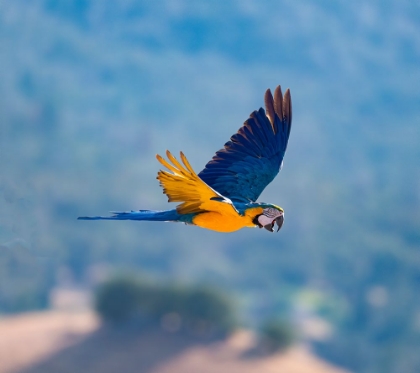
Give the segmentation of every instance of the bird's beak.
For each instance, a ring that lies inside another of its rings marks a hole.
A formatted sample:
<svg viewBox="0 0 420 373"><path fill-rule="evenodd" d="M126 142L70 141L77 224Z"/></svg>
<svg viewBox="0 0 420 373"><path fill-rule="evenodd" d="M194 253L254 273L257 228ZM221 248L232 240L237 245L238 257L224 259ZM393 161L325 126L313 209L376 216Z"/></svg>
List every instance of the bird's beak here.
<svg viewBox="0 0 420 373"><path fill-rule="evenodd" d="M282 215L275 219L275 221L278 227L277 232L280 230L284 222L284 216L282 213Z"/></svg>
<svg viewBox="0 0 420 373"><path fill-rule="evenodd" d="M259 227L259 228L263 228L263 227L267 230L271 232L274 232L274 226L276 223L278 227L277 232L279 231L283 224L284 220L284 213L280 212L278 218L274 219L268 224L262 225L267 222L268 218L268 217L262 214L254 218L253 223Z"/></svg>
<svg viewBox="0 0 420 373"><path fill-rule="evenodd" d="M264 226L265 229L271 232L274 232L273 228L274 226L274 220L273 222Z"/></svg>

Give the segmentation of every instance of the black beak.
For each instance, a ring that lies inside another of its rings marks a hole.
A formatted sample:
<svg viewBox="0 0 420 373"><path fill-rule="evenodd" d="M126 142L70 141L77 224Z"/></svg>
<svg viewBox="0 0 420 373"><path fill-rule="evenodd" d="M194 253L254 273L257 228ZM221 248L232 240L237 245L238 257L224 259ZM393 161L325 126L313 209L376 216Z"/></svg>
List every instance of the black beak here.
<svg viewBox="0 0 420 373"><path fill-rule="evenodd" d="M280 230L284 222L284 215L279 216L278 219L277 217L275 221L278 227L277 232Z"/></svg>
<svg viewBox="0 0 420 373"><path fill-rule="evenodd" d="M265 225L264 228L267 230L271 232L274 232L273 228L274 226L274 220L273 223Z"/></svg>

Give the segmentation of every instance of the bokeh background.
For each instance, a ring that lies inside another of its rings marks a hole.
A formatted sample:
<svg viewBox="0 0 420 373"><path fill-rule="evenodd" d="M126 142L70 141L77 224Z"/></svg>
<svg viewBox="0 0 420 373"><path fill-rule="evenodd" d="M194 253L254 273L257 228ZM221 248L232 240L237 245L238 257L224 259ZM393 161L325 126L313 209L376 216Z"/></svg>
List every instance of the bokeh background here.
<svg viewBox="0 0 420 373"><path fill-rule="evenodd" d="M322 358L356 372L415 372L420 365L420 15L420 5L414 1L395 0L338 2L326 1L187 1L16 0L0 2L0 311L2 315L50 307L53 292L62 289L94 290L100 281L116 273L138 273L149 278L191 285L201 284L225 291L236 300L240 323L251 328L270 317L281 317L297 327L300 335ZM292 131L283 169L259 199L280 205L286 210L284 227L278 235L252 228L231 234L221 234L179 224L76 221L77 215L105 215L109 210L164 209L169 207L155 177L159 166L154 154L183 151L197 172L243 123L251 111L262 106L264 90L280 84L291 89L294 113ZM324 333L304 333L307 320L322 321Z"/></svg>

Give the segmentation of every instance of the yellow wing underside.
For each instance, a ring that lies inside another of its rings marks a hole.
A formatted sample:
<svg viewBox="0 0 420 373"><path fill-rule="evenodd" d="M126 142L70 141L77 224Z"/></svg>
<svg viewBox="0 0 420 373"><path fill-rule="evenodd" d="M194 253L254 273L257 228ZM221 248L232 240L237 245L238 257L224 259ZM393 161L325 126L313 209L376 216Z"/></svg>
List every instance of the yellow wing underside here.
<svg viewBox="0 0 420 373"><path fill-rule="evenodd" d="M184 154L181 151L180 155L183 165L167 150L166 154L171 164L159 155L156 156L159 162L171 172L160 170L157 177L164 192L168 197L168 202L183 202L176 207L178 213L185 214L207 212L217 212L226 215L239 215L237 211L229 199L225 198L214 190L198 177L192 168ZM219 201L211 200L218 197Z"/></svg>
<svg viewBox="0 0 420 373"><path fill-rule="evenodd" d="M197 175L192 168L184 154L180 153L182 164L167 150L168 162L159 155L156 156L159 162L171 172L160 170L157 177L164 192L168 197L168 202L182 202L176 207L178 214L196 214L192 219L193 224L203 228L221 232L232 232L240 229L244 227L255 227L253 220L256 215L261 214L263 209L260 207L255 207L247 209L244 215L240 214L233 205L231 201L214 190L201 179Z"/></svg>

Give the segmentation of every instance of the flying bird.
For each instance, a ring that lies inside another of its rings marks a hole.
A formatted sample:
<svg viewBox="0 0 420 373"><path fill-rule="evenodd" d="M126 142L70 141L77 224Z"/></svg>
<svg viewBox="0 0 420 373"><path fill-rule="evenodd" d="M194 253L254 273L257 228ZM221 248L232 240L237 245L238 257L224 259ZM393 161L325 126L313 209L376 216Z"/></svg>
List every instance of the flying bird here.
<svg viewBox="0 0 420 373"><path fill-rule="evenodd" d="M245 123L213 157L197 176L184 154L180 153L181 163L168 151L166 152L167 160L158 155L157 160L168 170L159 170L157 178L169 202L181 202L175 209L162 211L142 210L123 212L112 212L113 216L78 217L82 220L128 220L181 222L220 232L233 232L245 227L258 227L273 232L276 223L278 232L284 223L284 210L276 205L256 201L264 189L275 177L281 169L290 134L292 117L291 98L289 89L282 95L281 87L277 86L274 92L274 98L269 88L265 93L265 107L251 113Z"/></svg>

